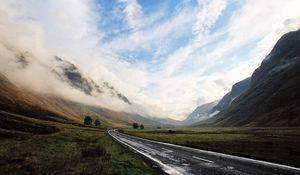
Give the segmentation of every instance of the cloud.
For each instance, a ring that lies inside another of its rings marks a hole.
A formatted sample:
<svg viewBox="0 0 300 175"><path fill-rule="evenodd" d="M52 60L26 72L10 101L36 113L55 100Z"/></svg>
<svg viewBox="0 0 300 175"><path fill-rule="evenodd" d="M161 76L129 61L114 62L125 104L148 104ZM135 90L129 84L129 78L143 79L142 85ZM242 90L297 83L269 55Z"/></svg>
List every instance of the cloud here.
<svg viewBox="0 0 300 175"><path fill-rule="evenodd" d="M126 17L125 19L128 24L128 25L131 29L135 30L140 27L141 27L141 23L140 19L143 14L142 8L136 0L118 0L119 3L124 3L125 5L125 7L123 9L123 13L124 13Z"/></svg>
<svg viewBox="0 0 300 175"><path fill-rule="evenodd" d="M227 1L225 0L198 0L199 8L197 15L197 20L194 26L193 27L193 32L200 37L203 35L208 34L210 28L214 25L216 21L222 13L223 10L225 9Z"/></svg>
<svg viewBox="0 0 300 175"><path fill-rule="evenodd" d="M57 65L54 59L54 55L57 50L52 50L57 46L52 44L54 42L58 44L65 44L63 48L69 48L72 44L67 44L73 40L80 41L86 40L86 36L90 33L80 29L70 29L69 25L73 24L73 26L84 24L86 22L80 23L72 23L73 17L77 18L78 17L76 12L80 5L74 1L69 4L65 1L61 1L61 4L53 4L54 8L51 4L35 4L38 6L43 5L38 9L33 9L27 4L19 3L19 1L11 1L7 3L2 3L0 10L0 64L0 72L9 77L12 82L24 88L33 90L36 92L46 94L57 95L78 102L93 105L98 105L116 110L122 110L129 111L128 106L119 100L110 96L110 94L104 94L99 97L88 96L80 91L59 80L59 79L53 72L53 70ZM55 31L65 32L70 31L71 35L63 37L59 36L57 42L53 38L49 39L51 36L55 35L50 27L53 23L56 17L61 25L65 24L60 22L65 21L66 25L57 27ZM72 48L75 46L80 48L80 51L84 52L90 50L93 46L90 41L86 42L83 42L81 46L77 45L73 45ZM62 9L65 7L70 7L75 8L75 15L67 11L65 17L60 16L58 7ZM46 17L40 17L44 15L48 15L49 11L54 10L54 9L58 10L57 16ZM24 62L29 63L22 67L17 58L20 57L24 55ZM64 54L76 56L76 52L71 53L67 51ZM84 44L86 44L89 43L89 49L84 48ZM78 33L78 35L73 37L71 32ZM107 79L100 79L98 83L102 82ZM69 24L67 18L72 18ZM48 23L41 19L48 19ZM46 10L46 6L51 7L50 9ZM42 14L44 9L46 14ZM90 16L85 17L90 20ZM85 70L81 72L85 75ZM61 18L66 18L61 21ZM40 15L37 14L39 10ZM17 6L19 10L16 10Z"/></svg>
<svg viewBox="0 0 300 175"><path fill-rule="evenodd" d="M191 9L181 9L177 14L173 16L169 19L159 23L159 25L152 26L145 23L149 23L149 18L155 20L157 15L158 16L162 15L160 11L152 16L156 17L149 17L141 18L140 21L144 21L144 24L148 26L148 28L143 28L139 30L137 28L134 32L126 33L125 34L113 39L113 40L105 45L107 47L117 52L130 51L141 49L149 50L150 49L159 47L162 41L166 40L170 37L175 38L185 34L187 31L188 24L189 26L193 20L193 14L189 10ZM151 25L151 19L150 22Z"/></svg>

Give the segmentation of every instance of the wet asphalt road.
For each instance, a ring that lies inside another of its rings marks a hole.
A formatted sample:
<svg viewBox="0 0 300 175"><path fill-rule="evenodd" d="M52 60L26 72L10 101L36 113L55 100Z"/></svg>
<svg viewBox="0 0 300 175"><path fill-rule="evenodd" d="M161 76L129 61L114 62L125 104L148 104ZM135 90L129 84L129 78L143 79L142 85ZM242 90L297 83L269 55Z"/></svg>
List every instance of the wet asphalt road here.
<svg viewBox="0 0 300 175"><path fill-rule="evenodd" d="M201 175L199 174L208 175L225 175L229 174L238 175L245 175L249 174L254 175L300 175L300 168L293 167L262 161L229 155L208 151L171 144L153 141L117 132L116 130L107 131L114 139L128 147L135 152L144 156L162 169L166 174L190 174Z"/></svg>

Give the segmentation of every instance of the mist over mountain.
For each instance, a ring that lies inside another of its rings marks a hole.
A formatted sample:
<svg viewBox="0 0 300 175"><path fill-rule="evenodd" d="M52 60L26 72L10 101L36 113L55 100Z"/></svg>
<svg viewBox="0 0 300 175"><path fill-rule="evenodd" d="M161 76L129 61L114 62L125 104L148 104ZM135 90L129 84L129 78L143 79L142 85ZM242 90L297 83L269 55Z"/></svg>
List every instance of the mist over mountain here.
<svg viewBox="0 0 300 175"><path fill-rule="evenodd" d="M186 119L181 122L185 125L190 125L207 119L212 117L218 113L220 111L213 111L213 110L215 107L219 102L220 101L216 101L209 103L198 106L192 113L188 115Z"/></svg>
<svg viewBox="0 0 300 175"><path fill-rule="evenodd" d="M261 64L259 68L256 69L252 75L249 89L247 90L234 100L227 110L222 111L214 117L202 123L210 124L218 126L299 126L300 122L299 114L300 110L299 106L300 102L300 95L299 91L300 87L300 29L286 34L281 37L272 50L266 57Z"/></svg>
<svg viewBox="0 0 300 175"><path fill-rule="evenodd" d="M107 82L103 82L99 85L89 78L84 76L77 67L73 64L57 56L55 56L55 60L59 63L58 64L53 70L54 73L63 81L64 81L68 82L71 86L76 88L82 91L86 94L91 96L95 96L100 95L103 93L107 93L111 95L113 97L118 98L124 102L130 105L131 105L131 103L128 99L127 97L120 93L112 86Z"/></svg>
<svg viewBox="0 0 300 175"><path fill-rule="evenodd" d="M68 122L77 121L81 121L85 115L89 115L99 119L106 124L115 125L130 125L134 122L141 123L148 127L167 126L171 126L176 122L170 119L157 119L153 116L151 120L147 115L143 116L131 109L136 108L130 100L107 81L95 81L82 71L74 64L58 56L46 56L46 59L41 59L33 53L26 51L21 52L13 46L9 47L2 43L0 49L2 49L2 65L0 66L1 80L1 99L0 110L33 117L38 117L44 120L51 120Z"/></svg>
<svg viewBox="0 0 300 175"><path fill-rule="evenodd" d="M108 108L112 108L115 110L121 110L130 111L128 105L129 106L133 103L106 80L97 79L97 82L91 78L74 64L58 56L51 56L51 53L44 51L42 47L33 52L29 51L32 49L25 48L17 42L10 41L8 42L2 38L0 43L1 57L0 73L4 74L9 80L18 85L31 90L41 93L59 96L82 103L104 106Z"/></svg>
<svg viewBox="0 0 300 175"><path fill-rule="evenodd" d="M126 126L130 125L135 122L142 124L148 127L158 127L173 126L166 123L161 123L142 116L138 114L129 113L120 111L116 111L96 105L91 105L69 100L62 97L51 95L42 94L26 89L21 88L10 82L8 78L1 74L0 75L0 113L7 113L22 115L33 118L43 120L60 122L65 123L82 123L84 117L87 115L91 116L94 119L100 119L101 122L107 125L116 126ZM22 123L11 123L14 125L22 127Z"/></svg>

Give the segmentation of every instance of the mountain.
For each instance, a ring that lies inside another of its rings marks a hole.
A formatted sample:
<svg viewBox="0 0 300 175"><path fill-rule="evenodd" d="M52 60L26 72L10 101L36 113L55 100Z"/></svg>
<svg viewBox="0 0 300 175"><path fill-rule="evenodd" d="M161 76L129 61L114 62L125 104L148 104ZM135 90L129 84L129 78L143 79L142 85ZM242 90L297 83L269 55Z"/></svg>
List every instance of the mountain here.
<svg viewBox="0 0 300 175"><path fill-rule="evenodd" d="M233 85L231 91L226 94L220 101L217 101L209 103L199 106L183 121L181 122L185 125L194 125L202 122L211 118L216 115L221 111L228 109L232 102L249 88L251 80L251 78L249 77Z"/></svg>
<svg viewBox="0 0 300 175"><path fill-rule="evenodd" d="M212 111L214 107L218 104L218 101L214 101L214 102L209 103L198 106L192 113L188 115L188 117L184 120L181 122L185 125L188 125L193 124L199 122L203 120L205 120L217 114L217 112L214 112Z"/></svg>
<svg viewBox="0 0 300 175"><path fill-rule="evenodd" d="M249 77L233 85L231 91L226 94L213 109L212 111L214 112L217 111L222 111L228 108L234 99L236 98L248 89L250 85L251 79L250 77Z"/></svg>
<svg viewBox="0 0 300 175"><path fill-rule="evenodd" d="M170 126L168 127L181 126L182 124L182 122L178 120L176 120L169 118L163 118L151 117L150 119L157 122L162 124L162 126Z"/></svg>
<svg viewBox="0 0 300 175"><path fill-rule="evenodd" d="M120 111L122 109L128 108L133 104L130 100L107 81L95 81L82 71L74 64L57 56L45 56L44 54L39 56L32 53L20 50L12 46L8 46L2 43L0 46L10 57L3 56L1 59L3 59L2 63L8 63L1 67L0 78L0 111L1 111L33 118L61 122L81 122L86 115L90 115L94 119L98 118L103 123L109 125L130 125L135 122L142 124L147 127L168 126L172 125L165 123L161 123L157 120L142 116L138 114ZM117 108L108 109L103 105L111 107L105 103L111 103ZM118 106L123 106L124 108L119 109Z"/></svg>
<svg viewBox="0 0 300 175"><path fill-rule="evenodd" d="M234 100L228 109L221 112L210 120L206 121L201 124L212 124L215 126L224 126L228 127L235 126L300 126L300 119L299 115L300 111L300 50L300 30L296 31L290 32L281 37L272 50L261 63L260 67L255 70L251 77L250 88Z"/></svg>
<svg viewBox="0 0 300 175"><path fill-rule="evenodd" d="M66 123L82 123L84 116L89 115L94 119L99 118L104 124L114 126L121 126L130 125L135 122L144 124L146 127L169 126L147 118L140 115L124 112L115 111L98 106L95 106L83 104L59 97L51 95L41 94L35 92L28 89L24 89L13 84L7 77L0 73L0 116L9 116L20 115L40 120L52 121ZM5 120L5 122L13 123L9 126L19 127L22 128L23 122L18 121L15 119L10 118L10 120Z"/></svg>
<svg viewBox="0 0 300 175"><path fill-rule="evenodd" d="M72 63L57 56L47 58L48 61L46 63L40 60L33 55L29 52L22 52L17 49L12 47L12 48L7 46L6 49L11 54L15 55L15 62L18 67L12 67L12 69L16 69L20 70L27 71L38 65L40 69L43 69L44 71L48 71L53 74L57 77L57 79L71 87L81 91L89 96L99 97L104 94L113 98L116 98L129 105L133 104L126 96L115 89L116 88L106 81L95 82L94 80L82 72L77 66ZM11 60L6 61L11 63Z"/></svg>
<svg viewBox="0 0 300 175"><path fill-rule="evenodd" d="M54 57L57 63L58 63L56 67L53 68L52 72L56 74L62 81L66 82L73 87L78 89L82 91L86 94L91 96L95 96L99 95L103 93L108 93L113 97L117 98L130 105L131 105L131 103L126 96L119 92L112 86L107 82L102 82L100 85L96 83L91 79L86 76L84 76L76 66L70 62L63 59L57 56Z"/></svg>
<svg viewBox="0 0 300 175"><path fill-rule="evenodd" d="M37 94L25 89L19 87L10 82L4 75L0 74L0 110L12 113L24 115L30 117L44 120L64 122L80 120L80 116L67 107L54 100L49 99L47 96Z"/></svg>

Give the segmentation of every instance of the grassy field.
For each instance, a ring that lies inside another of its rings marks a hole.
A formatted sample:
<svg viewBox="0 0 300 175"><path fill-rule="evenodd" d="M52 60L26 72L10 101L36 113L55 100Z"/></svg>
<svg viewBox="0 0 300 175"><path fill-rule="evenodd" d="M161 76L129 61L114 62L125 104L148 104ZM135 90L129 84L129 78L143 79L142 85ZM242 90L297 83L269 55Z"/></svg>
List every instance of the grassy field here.
<svg viewBox="0 0 300 175"><path fill-rule="evenodd" d="M197 148L225 153L270 161L300 167L300 128L187 128L189 129L155 130L144 130L124 129L124 132L133 135L154 140L162 141Z"/></svg>
<svg viewBox="0 0 300 175"><path fill-rule="evenodd" d="M136 155L114 141L106 132L106 128L94 128L77 125L43 121L32 119L32 120L21 116L5 113L1 113L1 119L0 123L6 123L5 127L0 127L0 156L0 174L42 174L46 175L55 174L82 174L86 175L93 174L103 174L107 175L114 174L155 174L151 166L145 163L142 158ZM18 131L13 129L18 129Z"/></svg>

